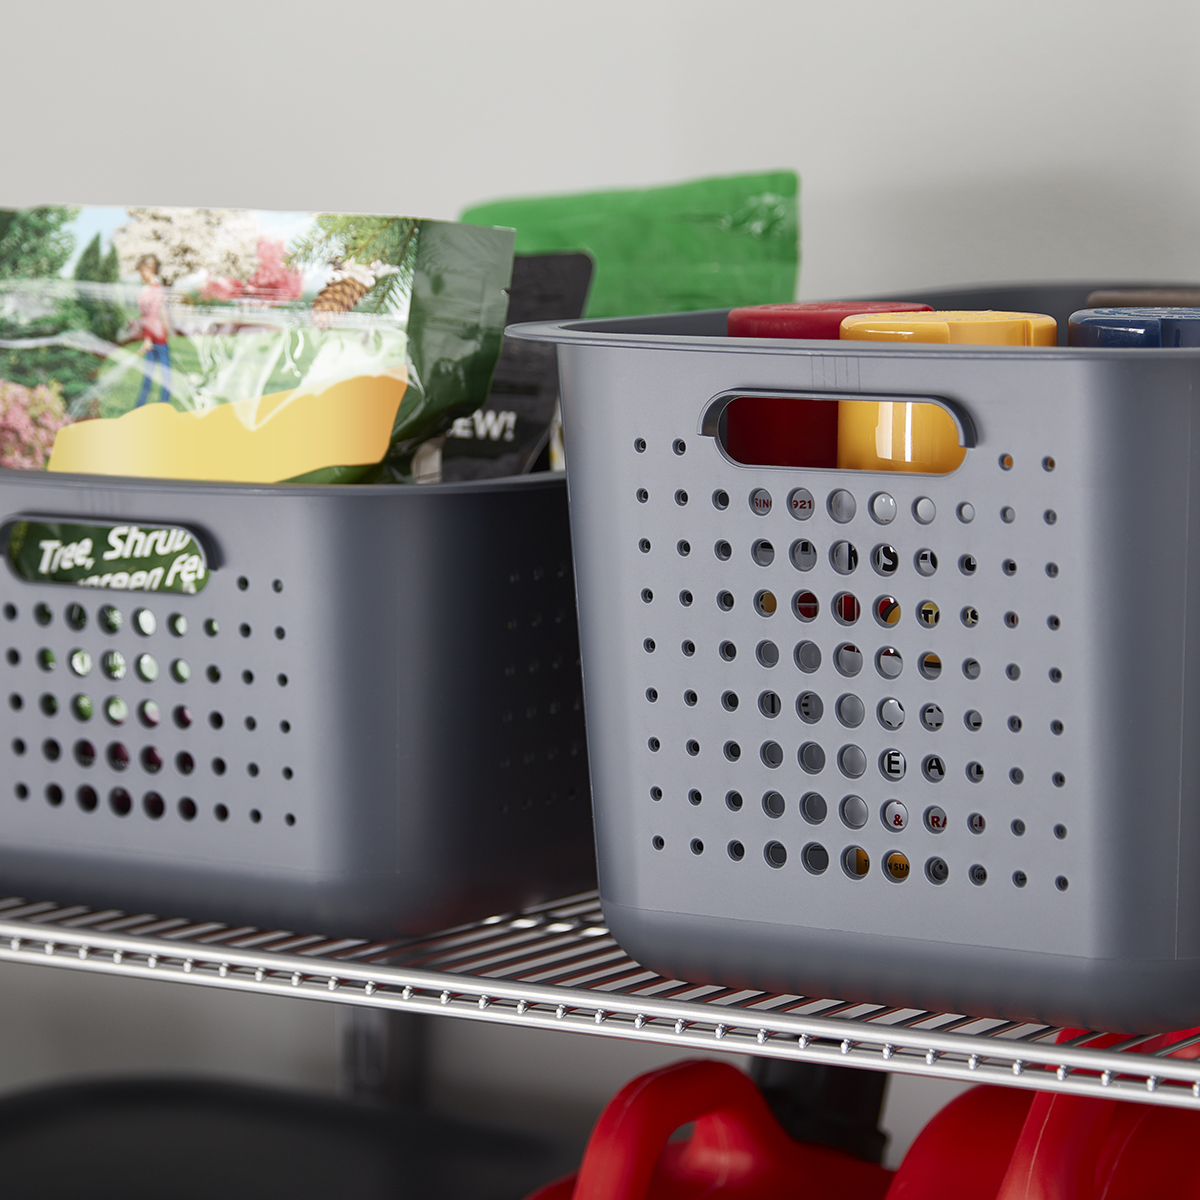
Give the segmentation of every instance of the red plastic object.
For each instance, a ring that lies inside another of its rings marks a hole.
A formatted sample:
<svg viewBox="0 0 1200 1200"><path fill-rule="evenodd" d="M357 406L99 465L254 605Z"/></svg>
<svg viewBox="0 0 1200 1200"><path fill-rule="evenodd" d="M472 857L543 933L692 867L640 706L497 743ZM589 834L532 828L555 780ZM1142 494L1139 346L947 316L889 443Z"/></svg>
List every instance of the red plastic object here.
<svg viewBox="0 0 1200 1200"><path fill-rule="evenodd" d="M731 309L727 319L727 335L732 336L839 340L841 321L846 317L864 313L932 311L931 306L917 303L880 301L847 301L843 302L803 302L761 305Z"/></svg>
<svg viewBox="0 0 1200 1200"><path fill-rule="evenodd" d="M911 1146L897 1172L886 1200L994 1200L1009 1168L1013 1152L1030 1108L1032 1093L1016 1089L984 1086L972 1088L943 1107L928 1123Z"/></svg>
<svg viewBox="0 0 1200 1200"><path fill-rule="evenodd" d="M897 1172L886 1200L1144 1200L1200 1200L1200 1113L1080 1096L980 1087L963 1094L936 1115L918 1137Z"/></svg>
<svg viewBox="0 0 1200 1200"><path fill-rule="evenodd" d="M811 1200L884 1200L893 1173L833 1149L794 1142L779 1126L754 1084L736 1068L720 1062L688 1061L644 1075L628 1083L606 1107L592 1133L579 1172L538 1191L528 1200L777 1200L802 1196ZM676 1128L695 1120L693 1136L684 1142L667 1142Z"/></svg>
<svg viewBox="0 0 1200 1200"><path fill-rule="evenodd" d="M838 405L837 401L774 397L737 397L725 408L723 445L728 455L736 462L747 465L816 468L834 468L837 464L838 427Z"/></svg>

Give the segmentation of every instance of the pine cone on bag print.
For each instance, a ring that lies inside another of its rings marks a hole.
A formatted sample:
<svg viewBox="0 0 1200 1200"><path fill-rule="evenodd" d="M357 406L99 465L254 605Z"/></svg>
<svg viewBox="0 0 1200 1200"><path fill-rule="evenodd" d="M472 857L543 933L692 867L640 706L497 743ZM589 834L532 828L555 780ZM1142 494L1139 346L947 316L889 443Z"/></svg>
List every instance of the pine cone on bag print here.
<svg viewBox="0 0 1200 1200"><path fill-rule="evenodd" d="M312 301L313 312L328 312L339 313L352 311L375 282L375 275L367 268L353 262L347 262L338 266L329 282Z"/></svg>

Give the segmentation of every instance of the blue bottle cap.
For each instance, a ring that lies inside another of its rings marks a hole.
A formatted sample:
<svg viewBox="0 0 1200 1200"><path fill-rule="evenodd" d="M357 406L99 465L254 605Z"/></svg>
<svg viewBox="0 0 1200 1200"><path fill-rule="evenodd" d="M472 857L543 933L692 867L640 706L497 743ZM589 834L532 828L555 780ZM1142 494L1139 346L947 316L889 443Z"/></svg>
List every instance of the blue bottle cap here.
<svg viewBox="0 0 1200 1200"><path fill-rule="evenodd" d="M1068 345L1072 347L1200 347L1200 308L1168 307L1123 307L1080 310L1071 315L1068 328Z"/></svg>

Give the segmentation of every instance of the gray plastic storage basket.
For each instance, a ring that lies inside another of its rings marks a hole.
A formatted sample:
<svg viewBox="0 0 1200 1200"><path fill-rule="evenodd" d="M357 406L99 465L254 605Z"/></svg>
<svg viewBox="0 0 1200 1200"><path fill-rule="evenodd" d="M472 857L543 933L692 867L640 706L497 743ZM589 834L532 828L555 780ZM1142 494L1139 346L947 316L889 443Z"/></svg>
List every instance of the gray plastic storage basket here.
<svg viewBox="0 0 1200 1200"><path fill-rule="evenodd" d="M572 576L564 481L547 477L428 487L259 487L98 479L0 471L0 512L7 541L28 517L93 527L91 587L28 581L9 566L0 570L4 741L0 748L0 889L15 894L361 936L417 932L587 888L594 873ZM125 564L102 562L109 536L122 546L161 525L192 533L209 570L193 577L194 594L166 592L170 570L157 591L113 590L138 579L101 576ZM52 539L27 562L52 568Z"/></svg>
<svg viewBox="0 0 1200 1200"><path fill-rule="evenodd" d="M1200 516L1200 352L1181 350L1071 350L727 339L724 312L520 327L511 334L559 343L601 893L606 917L620 944L648 967L680 978L945 1011L990 1013L1106 1028L1177 1028L1200 1022L1200 564L1191 518ZM960 468L945 476L740 466L722 450L721 414L732 397L753 395L927 400L951 412L967 454ZM861 601L861 617L841 624L837 596L849 592ZM900 603L895 626L872 616L884 596ZM830 554L839 541L857 547L858 567L846 575L847 557ZM898 566L885 576L871 566L879 547ZM796 488L812 493L812 506L791 503ZM1044 311L1036 290L1019 306Z"/></svg>

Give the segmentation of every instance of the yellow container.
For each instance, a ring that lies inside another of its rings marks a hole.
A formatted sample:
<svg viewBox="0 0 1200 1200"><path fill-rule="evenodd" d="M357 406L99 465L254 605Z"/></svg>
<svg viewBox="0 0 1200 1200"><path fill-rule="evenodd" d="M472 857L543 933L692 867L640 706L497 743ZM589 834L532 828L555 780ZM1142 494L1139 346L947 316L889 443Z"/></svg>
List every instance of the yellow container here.
<svg viewBox="0 0 1200 1200"><path fill-rule="evenodd" d="M956 469L966 455L953 420L943 408L929 403L901 402L839 401L837 467L846 469L935 473L947 473ZM1058 342L1055 319L1042 314L983 311L935 311L848 316L841 322L840 338L854 340L972 345L1051 346Z"/></svg>

